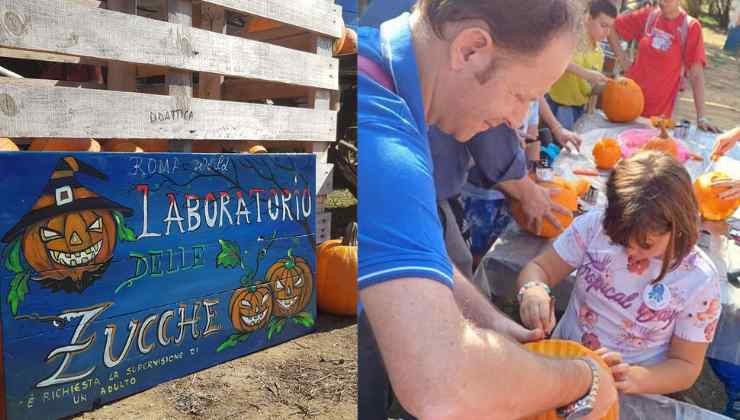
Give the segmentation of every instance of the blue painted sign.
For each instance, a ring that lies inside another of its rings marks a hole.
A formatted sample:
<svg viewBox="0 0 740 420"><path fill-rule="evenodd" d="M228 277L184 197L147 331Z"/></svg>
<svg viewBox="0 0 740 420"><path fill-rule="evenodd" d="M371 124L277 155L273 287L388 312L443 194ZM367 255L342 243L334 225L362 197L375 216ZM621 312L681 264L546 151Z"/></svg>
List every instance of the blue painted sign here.
<svg viewBox="0 0 740 420"><path fill-rule="evenodd" d="M0 211L0 302L2 363L5 411L9 419L40 419L67 416L310 332L315 320L315 160L313 155L243 155L52 153L0 153L0 191L5 203Z"/></svg>

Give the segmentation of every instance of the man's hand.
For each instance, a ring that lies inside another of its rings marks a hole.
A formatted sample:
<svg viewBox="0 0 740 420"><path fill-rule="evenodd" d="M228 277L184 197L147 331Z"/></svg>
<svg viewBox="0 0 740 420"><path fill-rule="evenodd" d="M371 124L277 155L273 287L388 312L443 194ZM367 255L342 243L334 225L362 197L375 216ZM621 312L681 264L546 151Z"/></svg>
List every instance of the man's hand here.
<svg viewBox="0 0 740 420"><path fill-rule="evenodd" d="M536 342L545 339L545 333L542 329L536 328L531 330L526 328L507 318L507 321L503 320L497 323L492 327L495 331L520 343Z"/></svg>
<svg viewBox="0 0 740 420"><path fill-rule="evenodd" d="M708 120L704 119L698 119L697 124L697 128L712 133L719 133L722 131L716 126L711 124Z"/></svg>
<svg viewBox="0 0 740 420"><path fill-rule="evenodd" d="M552 132L556 142L562 147L566 147L566 145L570 143L574 146L576 150L580 151L580 147L583 141L581 137L576 133L561 126L555 128Z"/></svg>
<svg viewBox="0 0 740 420"><path fill-rule="evenodd" d="M610 370L597 362L599 369L599 388L592 412L583 419L590 420L595 420L600 419L606 415L613 404L617 403L617 388L612 377Z"/></svg>
<svg viewBox="0 0 740 420"><path fill-rule="evenodd" d="M536 232L541 232L543 218L545 218L553 224L559 230L563 230L562 226L553 213L556 212L566 215L571 215L571 212L566 208L552 201L551 196L557 193L560 189L543 187L532 183L532 194L526 194L527 200L521 200L522 207L526 217L528 226L534 226Z"/></svg>

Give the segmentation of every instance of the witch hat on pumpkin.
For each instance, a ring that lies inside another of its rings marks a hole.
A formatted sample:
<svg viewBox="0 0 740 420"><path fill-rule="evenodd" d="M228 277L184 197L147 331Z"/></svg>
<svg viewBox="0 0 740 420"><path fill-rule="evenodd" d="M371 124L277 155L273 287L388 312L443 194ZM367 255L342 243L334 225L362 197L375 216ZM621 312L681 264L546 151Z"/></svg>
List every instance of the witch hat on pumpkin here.
<svg viewBox="0 0 740 420"><path fill-rule="evenodd" d="M103 209L121 212L125 217L132 216L132 210L127 207L99 195L81 184L75 176L79 172L105 181L108 177L92 166L80 161L73 157L65 157L60 160L52 174L48 183L43 191L43 195L39 197L32 209L17 222L2 238L2 242L7 243L12 241L28 227L40 221L46 220L65 213L84 210Z"/></svg>

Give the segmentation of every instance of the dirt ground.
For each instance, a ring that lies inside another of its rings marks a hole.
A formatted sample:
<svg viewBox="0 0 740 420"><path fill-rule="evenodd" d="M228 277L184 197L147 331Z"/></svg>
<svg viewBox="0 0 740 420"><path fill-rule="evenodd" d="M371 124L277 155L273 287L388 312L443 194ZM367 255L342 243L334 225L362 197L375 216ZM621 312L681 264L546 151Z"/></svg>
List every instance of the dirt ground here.
<svg viewBox="0 0 740 420"><path fill-rule="evenodd" d="M356 418L356 382L357 370L356 337L357 331L354 318L341 318L319 314L315 333L158 386L142 393L124 399L78 417L85 420L104 419L183 419L196 418L219 419L293 419L316 418L332 420L344 420Z"/></svg>

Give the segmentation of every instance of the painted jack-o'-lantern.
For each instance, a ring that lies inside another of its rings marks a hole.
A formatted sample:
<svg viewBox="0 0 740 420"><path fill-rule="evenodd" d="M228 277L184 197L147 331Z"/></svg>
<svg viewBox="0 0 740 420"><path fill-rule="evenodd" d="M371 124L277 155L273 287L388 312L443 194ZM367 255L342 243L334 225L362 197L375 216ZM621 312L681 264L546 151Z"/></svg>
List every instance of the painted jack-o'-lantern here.
<svg viewBox="0 0 740 420"><path fill-rule="evenodd" d="M266 325L272 313L273 305L273 299L272 294L268 285L261 285L254 288L241 288L236 290L232 296L229 304L231 320L234 327L237 331L244 333L256 331Z"/></svg>
<svg viewBox="0 0 740 420"><path fill-rule="evenodd" d="M269 268L267 274L266 278L271 284L274 295L274 305L273 312L278 316L284 317L294 315L300 312L310 301L313 288L313 277L310 268L304 259L300 257L295 257L289 254L289 257L280 259Z"/></svg>
<svg viewBox="0 0 740 420"><path fill-rule="evenodd" d="M131 209L100 196L79 183L75 176L78 172L104 179L108 178L96 169L71 157L61 159L44 191L31 210L1 239L8 244L21 235L23 253L27 262L36 272L42 286L56 290L81 292L100 276L107 268L111 260L116 243L117 224L112 212L117 211L126 216L132 215Z"/></svg>

